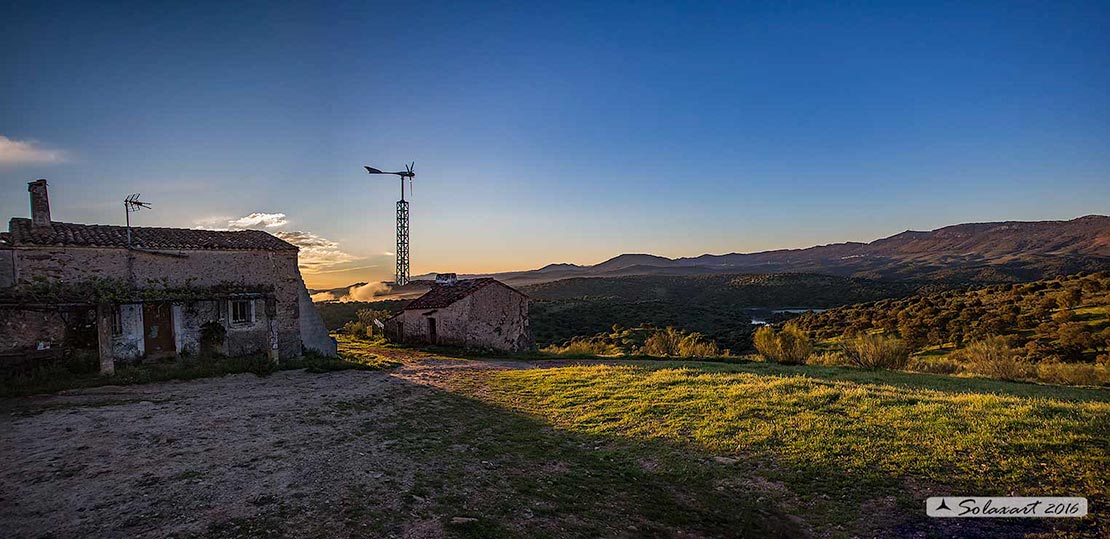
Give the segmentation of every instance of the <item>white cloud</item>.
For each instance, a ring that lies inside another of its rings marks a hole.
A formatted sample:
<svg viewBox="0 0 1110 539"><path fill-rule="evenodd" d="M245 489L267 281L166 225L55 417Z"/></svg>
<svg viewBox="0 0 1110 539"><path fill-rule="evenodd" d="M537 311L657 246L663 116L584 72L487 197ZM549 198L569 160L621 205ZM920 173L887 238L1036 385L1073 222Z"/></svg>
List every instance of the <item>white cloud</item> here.
<svg viewBox="0 0 1110 539"><path fill-rule="evenodd" d="M47 164L64 162L66 158L65 152L60 150L43 148L35 140L16 140L0 135L0 166L7 165Z"/></svg>
<svg viewBox="0 0 1110 539"><path fill-rule="evenodd" d="M386 251L381 254L384 256L390 257L395 256L395 253Z"/></svg>
<svg viewBox="0 0 1110 539"><path fill-rule="evenodd" d="M340 249L338 242L325 238L310 232L300 231L273 230L287 225L289 221L285 213L275 213L256 212L236 219L226 220L227 228L219 228L215 226L227 218L208 218L195 221L199 228L218 230L266 229L268 233L299 247L299 266L304 273L311 274L344 271L357 268L342 267L343 265L361 259Z"/></svg>
<svg viewBox="0 0 1110 539"><path fill-rule="evenodd" d="M372 282L364 285L350 287L347 295L340 299L340 301L348 302L349 301L373 301L375 297L385 295L391 291L390 287L380 282Z"/></svg>
<svg viewBox="0 0 1110 539"><path fill-rule="evenodd" d="M307 273L316 273L340 264L357 260L356 257L341 250L338 243L309 232L299 231L276 231L271 234L300 248L299 259L299 266Z"/></svg>
<svg viewBox="0 0 1110 539"><path fill-rule="evenodd" d="M269 213L255 212L246 216L236 219L228 221L228 227L233 228L252 228L260 226L268 228L274 228L286 225L288 221L285 213Z"/></svg>

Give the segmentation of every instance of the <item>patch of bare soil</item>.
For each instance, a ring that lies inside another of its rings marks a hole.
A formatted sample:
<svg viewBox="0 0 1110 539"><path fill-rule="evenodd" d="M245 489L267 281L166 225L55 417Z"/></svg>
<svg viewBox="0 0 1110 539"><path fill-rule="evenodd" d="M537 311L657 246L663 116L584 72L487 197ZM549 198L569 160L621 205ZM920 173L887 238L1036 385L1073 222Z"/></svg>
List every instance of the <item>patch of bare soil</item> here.
<svg viewBox="0 0 1110 539"><path fill-rule="evenodd" d="M101 537L268 536L278 532L287 537L372 536L384 531L379 516L412 509L413 500L407 498L415 463L390 449L393 444L378 425L414 406L444 377L461 370L491 367L471 361L422 359L394 371L350 371L320 374L289 370L261 378L247 373L212 379L81 390L50 396L0 401L0 525L6 537ZM406 537L438 537L444 535L440 523L412 521L399 534Z"/></svg>

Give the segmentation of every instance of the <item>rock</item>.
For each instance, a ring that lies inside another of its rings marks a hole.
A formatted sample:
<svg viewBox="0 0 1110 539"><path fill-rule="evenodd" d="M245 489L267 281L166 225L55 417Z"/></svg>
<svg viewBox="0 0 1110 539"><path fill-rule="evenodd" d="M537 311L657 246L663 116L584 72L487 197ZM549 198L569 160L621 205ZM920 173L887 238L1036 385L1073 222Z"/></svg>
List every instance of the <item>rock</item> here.
<svg viewBox="0 0 1110 539"><path fill-rule="evenodd" d="M712 458L716 462L720 464L734 464L739 461L734 458L720 456L716 456Z"/></svg>
<svg viewBox="0 0 1110 539"><path fill-rule="evenodd" d="M451 522L453 524L464 524L476 522L479 520L477 518L467 517L452 517Z"/></svg>

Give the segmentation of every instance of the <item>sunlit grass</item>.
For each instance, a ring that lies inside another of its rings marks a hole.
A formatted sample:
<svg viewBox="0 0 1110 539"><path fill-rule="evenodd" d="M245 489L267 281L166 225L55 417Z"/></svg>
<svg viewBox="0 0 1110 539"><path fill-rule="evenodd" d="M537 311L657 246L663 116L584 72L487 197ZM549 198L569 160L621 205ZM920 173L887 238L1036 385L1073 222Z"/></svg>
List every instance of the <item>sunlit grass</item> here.
<svg viewBox="0 0 1110 539"><path fill-rule="evenodd" d="M872 372L835 368L689 364L685 366L660 362L654 366L604 365L490 373L484 398L553 423L557 428L580 433L643 440L661 440L703 452L759 462L766 476L785 483L793 492L806 497L816 490L833 497L832 506L844 511L887 492L910 504L910 486L927 489L925 494L947 492L984 495L1106 496L1110 474L1110 413L1109 392L902 373Z"/></svg>

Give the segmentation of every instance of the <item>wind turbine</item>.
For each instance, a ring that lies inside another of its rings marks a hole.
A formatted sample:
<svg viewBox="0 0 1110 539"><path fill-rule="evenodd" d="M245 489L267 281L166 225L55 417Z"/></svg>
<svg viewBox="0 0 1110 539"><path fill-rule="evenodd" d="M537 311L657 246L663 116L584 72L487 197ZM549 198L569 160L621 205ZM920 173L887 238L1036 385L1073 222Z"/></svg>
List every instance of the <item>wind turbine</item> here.
<svg viewBox="0 0 1110 539"><path fill-rule="evenodd" d="M412 181L415 176L414 169L414 162L405 166L405 171L390 172L381 170L368 166L363 166L369 174L397 175L400 179L401 197L397 204L397 224L396 271L395 283L399 286L408 284L410 275L409 266L409 210L408 203L405 199L405 191L404 187L405 179L408 178L410 183L410 194L412 190Z"/></svg>

